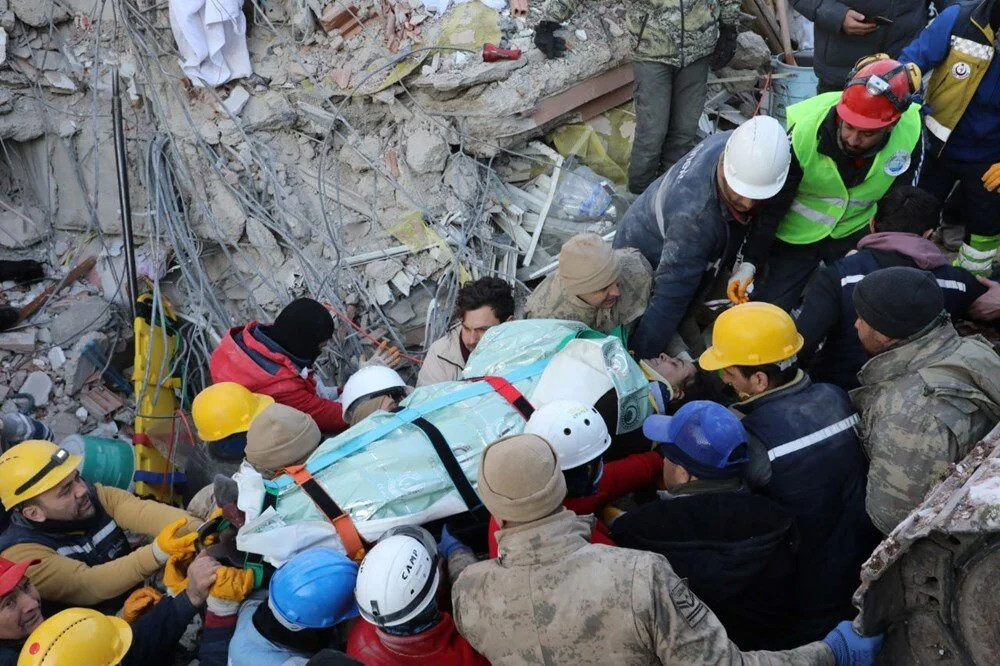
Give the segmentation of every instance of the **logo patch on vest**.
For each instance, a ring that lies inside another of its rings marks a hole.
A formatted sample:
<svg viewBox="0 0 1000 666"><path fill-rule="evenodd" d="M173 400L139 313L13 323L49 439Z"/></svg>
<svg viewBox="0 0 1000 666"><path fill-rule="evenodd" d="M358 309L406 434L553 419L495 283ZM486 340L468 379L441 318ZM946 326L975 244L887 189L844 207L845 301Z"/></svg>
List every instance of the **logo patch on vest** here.
<svg viewBox="0 0 1000 666"><path fill-rule="evenodd" d="M952 77L958 80L963 80L968 78L971 73L971 69L969 65L961 60L952 65L951 72Z"/></svg>
<svg viewBox="0 0 1000 666"><path fill-rule="evenodd" d="M888 160L885 165L884 170L886 174L892 177L897 177L906 171L910 165L911 157L910 152L905 150L897 150Z"/></svg>

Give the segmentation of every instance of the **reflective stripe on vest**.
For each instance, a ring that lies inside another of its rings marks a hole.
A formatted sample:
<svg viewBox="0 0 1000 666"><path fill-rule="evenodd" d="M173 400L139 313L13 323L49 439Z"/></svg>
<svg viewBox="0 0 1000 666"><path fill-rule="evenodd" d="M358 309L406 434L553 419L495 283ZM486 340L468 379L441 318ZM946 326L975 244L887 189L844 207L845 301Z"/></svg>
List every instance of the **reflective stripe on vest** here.
<svg viewBox="0 0 1000 666"><path fill-rule="evenodd" d="M920 139L921 123L919 105L912 104L891 132L884 148L875 155L865 181L849 189L845 186L833 159L819 152L819 129L840 98L840 93L827 93L793 105L787 109L788 124L792 131L792 147L804 174L794 201L779 225L776 235L782 241L793 244L810 244L829 236L843 238L862 228L873 216L878 202L893 183L896 177L907 170L912 152ZM896 167L902 168L895 176L890 174Z"/></svg>
<svg viewBox="0 0 1000 666"><path fill-rule="evenodd" d="M860 421L857 413L853 415L813 433L779 446L775 447L768 452L768 457L772 461L813 445L842 432L852 427Z"/></svg>
<svg viewBox="0 0 1000 666"><path fill-rule="evenodd" d="M966 285L959 281L939 278L935 280L942 289L949 289L966 292ZM861 274L855 274L842 277L840 283L842 287L859 282L867 275Z"/></svg>
<svg viewBox="0 0 1000 666"><path fill-rule="evenodd" d="M107 524L96 533L89 537L89 541L80 544L63 546L56 549L56 553L63 556L70 557L75 554L84 554L92 552L101 541L113 533L117 526L113 520L109 520Z"/></svg>

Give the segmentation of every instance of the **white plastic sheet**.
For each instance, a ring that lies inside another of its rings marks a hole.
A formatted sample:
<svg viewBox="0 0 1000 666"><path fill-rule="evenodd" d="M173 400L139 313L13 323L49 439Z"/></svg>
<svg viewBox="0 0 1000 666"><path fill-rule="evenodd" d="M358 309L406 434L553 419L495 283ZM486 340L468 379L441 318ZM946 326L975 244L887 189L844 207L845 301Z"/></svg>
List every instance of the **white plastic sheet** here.
<svg viewBox="0 0 1000 666"><path fill-rule="evenodd" d="M202 87L216 87L231 80L250 76L252 69L246 39L246 21L242 11L243 0L169 0L169 15L171 27L181 58L181 67L194 86Z"/></svg>

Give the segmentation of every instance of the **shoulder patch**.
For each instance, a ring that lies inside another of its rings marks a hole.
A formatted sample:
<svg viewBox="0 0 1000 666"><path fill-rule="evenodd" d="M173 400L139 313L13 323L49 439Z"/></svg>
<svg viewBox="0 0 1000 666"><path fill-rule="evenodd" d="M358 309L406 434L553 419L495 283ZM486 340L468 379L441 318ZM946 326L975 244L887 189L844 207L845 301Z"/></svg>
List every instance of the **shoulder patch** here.
<svg viewBox="0 0 1000 666"><path fill-rule="evenodd" d="M884 168L885 173L892 177L896 177L904 173L910 165L911 159L910 151L900 149L894 152L892 156L887 161Z"/></svg>
<svg viewBox="0 0 1000 666"><path fill-rule="evenodd" d="M698 626L708 614L709 610L705 603L698 598L690 589L684 580L679 579L672 589L670 589L670 596L673 603L679 614L683 616L689 627L694 628Z"/></svg>

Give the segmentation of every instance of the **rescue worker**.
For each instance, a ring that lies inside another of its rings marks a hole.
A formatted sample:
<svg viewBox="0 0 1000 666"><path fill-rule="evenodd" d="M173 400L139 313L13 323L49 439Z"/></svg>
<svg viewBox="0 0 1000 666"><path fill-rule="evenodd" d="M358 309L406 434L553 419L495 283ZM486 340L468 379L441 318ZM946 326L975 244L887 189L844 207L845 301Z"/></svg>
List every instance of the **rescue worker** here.
<svg viewBox="0 0 1000 666"><path fill-rule="evenodd" d="M362 619L352 623L345 652L368 666L398 666L432 664L443 666L486 666L489 662L476 652L458 632L450 614L439 610L436 597L441 577L438 551L430 534L418 527L407 527L406 531L393 533L382 538L365 557L359 568L355 596Z"/></svg>
<svg viewBox="0 0 1000 666"><path fill-rule="evenodd" d="M133 640L123 664L160 664L172 654L185 630L204 605L214 583L218 563L206 554L196 560L189 569L188 587L176 597L165 597L150 605L149 610L136 618L129 618L129 602L125 606L125 618L131 625ZM37 561L14 563L0 558L0 666L13 666L18 663L18 656L29 636L43 623L42 602L38 592L24 572ZM68 649L63 653L67 663L88 663L82 655L73 655Z"/></svg>
<svg viewBox="0 0 1000 666"><path fill-rule="evenodd" d="M861 638L844 621L823 640L785 652L740 652L728 638L714 613L686 587L662 555L588 543L594 518L580 517L561 506L567 489L554 449L537 435L521 434L501 438L487 446L480 461L477 489L486 507L502 524L498 537L500 557L467 567L451 590L456 625L472 646L494 665L560 663L584 666L591 664L693 664L738 662L745 664L871 664L882 638Z"/></svg>
<svg viewBox="0 0 1000 666"><path fill-rule="evenodd" d="M964 240L959 251L958 264L978 274L989 274L1000 243L1000 126L998 87L1000 83L1000 66L995 57L997 32L1000 28L1000 3L996 0L957 2L948 7L904 49L899 59L932 74L924 96L928 112L925 118L929 144L927 163L920 179L920 185L944 202L956 183L960 202L957 217L965 223Z"/></svg>
<svg viewBox="0 0 1000 666"><path fill-rule="evenodd" d="M44 423L24 414L17 412L0 414L0 452L5 451L23 441L31 439L53 440L54 436L50 428Z"/></svg>
<svg viewBox="0 0 1000 666"><path fill-rule="evenodd" d="M115 666L124 663L133 641L132 629L123 619L103 614L95 610L83 608L70 608L56 614L38 626L26 640L17 662L18 666L53 666L71 663Z"/></svg>
<svg viewBox="0 0 1000 666"><path fill-rule="evenodd" d="M840 91L857 60L872 53L884 52L896 56L917 35L927 22L928 12L926 3L921 0L896 1L886 0L870 0L830 3L819 0L791 0L791 6L814 24L812 30L815 41L812 66L818 79L817 94Z"/></svg>
<svg viewBox="0 0 1000 666"><path fill-rule="evenodd" d="M605 464L602 457L611 445L611 438L604 420L594 407L570 400L560 400L550 402L535 410L525 426L524 433L537 435L549 442L558 455L568 492L562 505L579 515L596 514L607 505L640 489L656 484L662 474L663 458L658 452L639 453ZM590 537L590 542L615 546L604 523L598 520ZM488 537L490 557L498 556L496 534L500 528L497 519L490 517Z"/></svg>
<svg viewBox="0 0 1000 666"><path fill-rule="evenodd" d="M621 546L655 552L667 557L675 573L686 581L692 592L712 609L724 626L729 637L740 649L781 649L798 645L788 628L794 615L792 605L794 521L792 515L769 499L748 493L750 453L747 434L734 414L720 404L708 401L689 401L672 416L653 415L644 420L643 433L657 444L664 457L663 480L667 489L659 502L647 503L616 518L610 527L613 537Z"/></svg>
<svg viewBox="0 0 1000 666"><path fill-rule="evenodd" d="M511 285L499 278L486 276L465 285L459 290L456 301L454 317L458 323L443 337L435 341L428 347L417 377L416 386L458 380L469 356L489 328L513 319L515 304Z"/></svg>
<svg viewBox="0 0 1000 666"><path fill-rule="evenodd" d="M725 66L735 53L740 17L740 4L732 0L706 5L681 0L659 3L648 0L633 0L626 4L626 23L634 47L633 68L635 83L634 96L636 117L635 138L630 161L628 186L631 193L640 194L659 176L691 149L697 140L699 119L704 107L709 69ZM554 34L577 8L580 0L548 0L543 7L543 19L535 28L535 44L548 58L561 57L565 51L565 41Z"/></svg>
<svg viewBox="0 0 1000 666"><path fill-rule="evenodd" d="M13 447L0 456L0 500L10 515L12 525L0 535L0 556L12 561L39 560L28 575L44 600L64 605L99 606L120 606L123 595L163 567L170 555L189 546L198 536L193 532L202 522L179 509L153 501L142 500L123 490L86 482L77 471L83 459L47 441L28 440ZM154 542L133 551L123 530L156 538Z"/></svg>
<svg viewBox="0 0 1000 666"><path fill-rule="evenodd" d="M410 391L397 371L383 365L369 365L360 368L347 379L340 399L344 409L344 417L348 424L355 425L376 411L393 412Z"/></svg>
<svg viewBox="0 0 1000 666"><path fill-rule="evenodd" d="M853 429L859 418L846 391L831 384L815 383L798 367L796 355L804 342L789 314L775 305L754 302L739 305L722 313L715 322L711 346L698 360L704 371L721 371L723 382L735 390L742 400L732 406L750 437L763 445L770 463L769 480L755 490L794 515L798 540L794 584L796 613L790 624L799 642L819 638L829 625L856 615L850 600L859 583L860 567L881 539L866 516L864 501L866 462Z"/></svg>
<svg viewBox="0 0 1000 666"><path fill-rule="evenodd" d="M210 385L197 394L192 402L191 413L199 438L206 442L211 455L224 460L239 460L243 458L246 445L246 433L255 417L276 400L269 395L253 393L240 384L227 381Z"/></svg>
<svg viewBox="0 0 1000 666"><path fill-rule="evenodd" d="M267 600L249 599L240 608L235 631L229 646L229 666L285 666L288 662L297 663L296 658L303 663L316 653L327 647L341 649L344 644L348 622L359 614L353 595L358 568L347 556L330 548L314 547L300 552L278 569L271 578Z"/></svg>
<svg viewBox="0 0 1000 666"><path fill-rule="evenodd" d="M786 187L796 192L771 238L762 238L773 231L762 227L752 242L768 258L766 275L753 293L754 300L775 303L788 311L797 306L808 281L821 262L828 264L848 253L865 233L879 201L893 185L916 185L924 157L919 104L911 104L912 95L920 88L920 71L879 54L859 61L842 93L825 93L788 107L786 124L791 137L792 158Z"/></svg>
<svg viewBox="0 0 1000 666"><path fill-rule="evenodd" d="M560 248L558 269L545 278L528 298L525 305L525 317L529 319L561 319L578 321L597 331L609 333L620 326L630 329L646 309L652 285L652 271L649 264L638 251L631 249L613 249L610 243L593 232L573 236Z"/></svg>
<svg viewBox="0 0 1000 666"><path fill-rule="evenodd" d="M323 433L336 433L346 429L341 403L335 399L337 392L335 387L324 387L312 369L324 346L334 335L333 319L325 307L311 298L300 298L293 301L281 311L272 324L262 325L255 321L229 331L210 358L210 371L214 382L233 381L254 392L269 395L278 402L298 409L312 416Z"/></svg>
<svg viewBox="0 0 1000 666"><path fill-rule="evenodd" d="M286 405L275 404L268 407L253 421L247 434L246 461L250 464L267 479L273 478L284 468L303 463L318 447L322 440L322 436L316 422L307 414Z"/></svg>
<svg viewBox="0 0 1000 666"><path fill-rule="evenodd" d="M945 307L954 319L965 315L975 301L987 291L968 270L953 266L930 237L939 220L940 206L934 196L918 188L906 186L892 189L880 202L875 216L869 224L870 233L858 242L857 251L819 270L806 290L796 321L797 328L804 338L804 345L798 356L802 366L807 367L813 380L829 382L848 390L858 387L857 373L868 358L858 339L854 324L856 317L852 295L858 282L867 274L888 266L909 266L930 271L937 279L945 298Z"/></svg>
<svg viewBox="0 0 1000 666"><path fill-rule="evenodd" d="M1000 421L1000 359L989 344L980 337L960 337L946 315L942 291L931 274L911 267L896 266L875 271L860 281L853 295L859 340L871 358L858 373L861 386L850 394L862 417L857 430L870 462L867 480L866 509L876 527L886 535L921 502L929 489L948 473L949 465L964 458L971 448Z"/></svg>
<svg viewBox="0 0 1000 666"><path fill-rule="evenodd" d="M726 278L741 254L748 225L760 215L767 217L771 204L765 203L782 189L788 169L790 151L787 135L777 120L766 116L757 116L731 132L720 132L707 137L669 171L655 182L631 205L619 224L614 243L615 248L637 248L655 269L653 294L630 343L638 358L650 359L665 351L672 356L679 356L699 335L697 331L685 334L686 344L675 338L693 305L705 299L718 278ZM767 252L759 254L751 247L743 251L743 263L747 266L763 264ZM770 214L776 225L779 214Z"/></svg>

